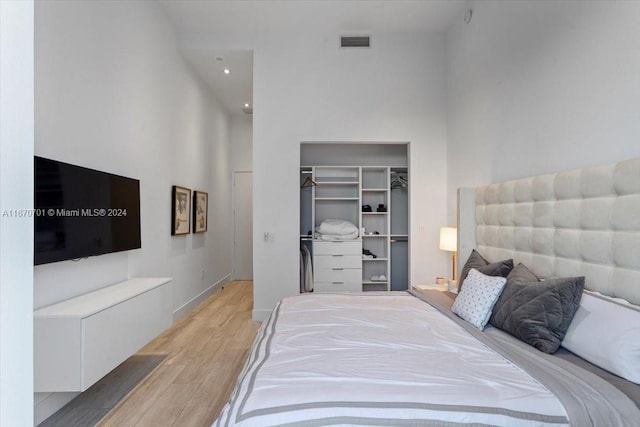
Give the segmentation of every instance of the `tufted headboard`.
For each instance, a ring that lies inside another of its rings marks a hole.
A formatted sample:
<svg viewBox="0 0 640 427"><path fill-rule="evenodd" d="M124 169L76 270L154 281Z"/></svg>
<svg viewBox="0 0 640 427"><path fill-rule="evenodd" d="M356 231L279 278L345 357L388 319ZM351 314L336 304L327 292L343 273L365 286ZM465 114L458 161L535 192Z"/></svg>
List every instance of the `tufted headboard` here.
<svg viewBox="0 0 640 427"><path fill-rule="evenodd" d="M580 169L505 182L471 189L458 189L458 252L461 266L474 247L490 262L512 257L515 264L522 262L540 278L575 276L585 276L585 288L623 299L640 306L640 157L611 165Z"/></svg>

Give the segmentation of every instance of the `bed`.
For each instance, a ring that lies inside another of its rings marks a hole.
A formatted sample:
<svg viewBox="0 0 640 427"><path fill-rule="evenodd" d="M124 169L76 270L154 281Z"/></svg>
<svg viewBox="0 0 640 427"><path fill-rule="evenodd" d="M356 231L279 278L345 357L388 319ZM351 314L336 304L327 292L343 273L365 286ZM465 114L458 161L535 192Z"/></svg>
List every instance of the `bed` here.
<svg viewBox="0 0 640 427"><path fill-rule="evenodd" d="M562 346L548 354L507 329L492 326L497 313L488 313L486 326L478 327L452 312L470 291L472 279L483 276L475 268L462 288L457 301L438 291L300 295L283 299L263 324L230 399L214 426L310 426L333 425L441 426L475 425L528 426L640 426L640 379L636 377L640 364L640 231L640 158L612 165L577 170L459 191L459 252L463 257L474 249L483 254L487 265L508 258L537 277L539 288L553 288L556 278L581 275L585 291L568 321L568 329L560 336ZM525 283L503 280L503 292L488 310L496 310L504 294ZM610 347L616 350L608 353L597 347Z"/></svg>

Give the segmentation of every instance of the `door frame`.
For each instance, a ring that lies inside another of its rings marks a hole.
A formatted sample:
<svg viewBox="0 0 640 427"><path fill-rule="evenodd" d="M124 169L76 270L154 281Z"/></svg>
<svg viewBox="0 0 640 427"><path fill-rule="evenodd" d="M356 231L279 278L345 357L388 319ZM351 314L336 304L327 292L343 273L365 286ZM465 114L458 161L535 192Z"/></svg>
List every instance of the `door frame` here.
<svg viewBox="0 0 640 427"><path fill-rule="evenodd" d="M232 218L231 242L231 280L238 280L236 268L237 267L236 256L236 237L235 233L236 219L236 177L240 174L251 174L253 180L253 170L238 170L232 172ZM251 236L250 242L253 255L253 236ZM252 202L251 215L253 218L253 202ZM253 181L252 183L252 199L253 201ZM252 263L252 280L253 278L253 261Z"/></svg>

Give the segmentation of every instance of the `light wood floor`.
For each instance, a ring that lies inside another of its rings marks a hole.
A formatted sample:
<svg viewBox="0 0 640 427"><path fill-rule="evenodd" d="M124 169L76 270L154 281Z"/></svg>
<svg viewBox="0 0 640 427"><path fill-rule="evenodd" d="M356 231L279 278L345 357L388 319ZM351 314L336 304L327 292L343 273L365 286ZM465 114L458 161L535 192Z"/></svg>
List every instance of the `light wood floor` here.
<svg viewBox="0 0 640 427"><path fill-rule="evenodd" d="M190 313L141 350L138 354L168 354L168 358L114 408L97 426L103 427L110 426L178 426L182 427L199 426L210 426L228 400L260 324L251 320L251 313L253 302L252 281L239 281L230 283L211 296Z"/></svg>

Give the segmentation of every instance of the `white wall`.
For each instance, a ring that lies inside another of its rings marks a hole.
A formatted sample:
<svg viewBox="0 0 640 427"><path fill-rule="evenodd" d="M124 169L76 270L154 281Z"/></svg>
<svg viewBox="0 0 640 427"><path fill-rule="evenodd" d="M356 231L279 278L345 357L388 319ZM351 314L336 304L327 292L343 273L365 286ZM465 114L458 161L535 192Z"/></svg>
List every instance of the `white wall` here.
<svg viewBox="0 0 640 427"><path fill-rule="evenodd" d="M459 19L446 35L447 68L448 192L449 220L455 219L455 189L586 166L611 163L640 155L640 2L578 1L535 2L473 1L473 20L467 25Z"/></svg>
<svg viewBox="0 0 640 427"><path fill-rule="evenodd" d="M263 34L254 41L254 123L253 154L254 176L254 318L263 318L280 298L298 293L299 173L300 141L366 141L409 142L411 162L411 283L430 282L436 275L445 273L447 254L437 249L438 229L446 221L446 135L444 75L444 39L437 35L415 34L375 34L371 49L351 50L338 48L338 34ZM270 232L272 237L268 242L263 240L263 232Z"/></svg>
<svg viewBox="0 0 640 427"><path fill-rule="evenodd" d="M32 305L33 297L33 220L31 216L22 217L20 212L26 213L33 208L33 170L34 124L33 79L34 74L33 51L34 1L29 1L15 2L0 2L0 86L2 94L0 101L0 178L2 185L0 193L0 426L33 426L33 309Z"/></svg>
<svg viewBox="0 0 640 427"><path fill-rule="evenodd" d="M76 262L68 261L35 267L35 304L36 308L132 277L151 276L174 277L174 319L187 313L202 297L230 277L231 180L229 140L229 119L220 106L186 64L177 50L173 29L156 2L75 2L59 1L36 3L35 57L36 61L36 136L35 151L37 155L136 178L141 181L141 215L142 249L96 257ZM171 185L179 185L209 193L209 227L206 233L171 237L170 233ZM71 396L37 396L42 411L37 410L36 419L50 412Z"/></svg>

